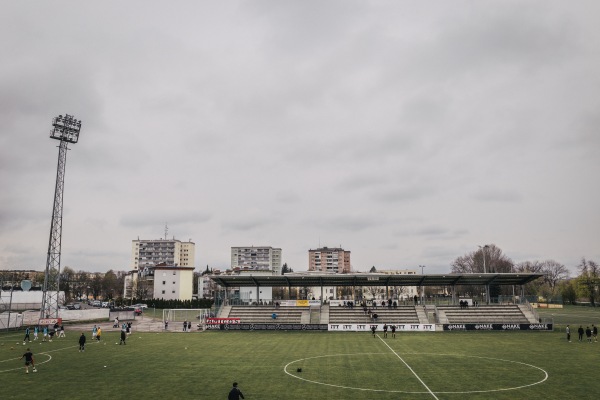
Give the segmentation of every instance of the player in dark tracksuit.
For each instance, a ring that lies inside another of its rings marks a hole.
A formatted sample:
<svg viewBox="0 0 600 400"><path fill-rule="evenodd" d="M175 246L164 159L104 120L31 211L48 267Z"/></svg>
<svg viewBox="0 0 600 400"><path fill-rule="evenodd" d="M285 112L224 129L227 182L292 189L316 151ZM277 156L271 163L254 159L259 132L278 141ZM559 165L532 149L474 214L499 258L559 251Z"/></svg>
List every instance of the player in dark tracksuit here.
<svg viewBox="0 0 600 400"><path fill-rule="evenodd" d="M243 399L245 398L241 391L237 388L237 382L235 382L234 381L233 386L228 395L228 400L239 400L240 398Z"/></svg>
<svg viewBox="0 0 600 400"><path fill-rule="evenodd" d="M83 332L82 332L80 337L79 338L79 350L80 352L85 351L85 348L86 338Z"/></svg>

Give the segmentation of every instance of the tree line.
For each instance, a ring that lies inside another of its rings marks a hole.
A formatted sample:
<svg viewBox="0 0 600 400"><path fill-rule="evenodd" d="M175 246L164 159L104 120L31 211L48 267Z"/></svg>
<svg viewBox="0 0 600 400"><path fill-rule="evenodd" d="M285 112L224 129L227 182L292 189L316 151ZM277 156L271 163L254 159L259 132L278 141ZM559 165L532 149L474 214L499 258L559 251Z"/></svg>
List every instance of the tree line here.
<svg viewBox="0 0 600 400"><path fill-rule="evenodd" d="M585 302L595 307L600 295L600 269L597 262L583 258L576 267L578 275L574 277L570 277L570 270L563 264L552 259L527 261L515 263L496 245L490 244L456 258L451 265L451 272L456 273L532 273L543 274L542 278L536 280L525 285L526 294L540 297L549 301L561 301L568 304L573 304ZM500 295L509 295L512 288L491 285L490 290L491 298ZM469 291L468 287L461 290Z"/></svg>

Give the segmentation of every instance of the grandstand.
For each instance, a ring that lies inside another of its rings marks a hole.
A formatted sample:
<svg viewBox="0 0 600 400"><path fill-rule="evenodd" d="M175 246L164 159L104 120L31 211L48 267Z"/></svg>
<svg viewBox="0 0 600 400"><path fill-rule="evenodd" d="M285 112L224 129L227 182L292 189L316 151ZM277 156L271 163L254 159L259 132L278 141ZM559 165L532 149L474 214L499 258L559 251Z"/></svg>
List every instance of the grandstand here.
<svg viewBox="0 0 600 400"><path fill-rule="evenodd" d="M478 324L485 323L508 324L520 324L537 323L538 321L534 313L525 306L508 304L510 305L484 305L464 308L456 305L436 306L436 322L443 324L468 324L473 323Z"/></svg>
<svg viewBox="0 0 600 400"><path fill-rule="evenodd" d="M427 323L427 321L420 322L416 306L401 306L394 308L376 308L371 310L372 314L368 314L361 307L329 307L329 321L325 322L333 324L356 323L372 323L403 324L410 324ZM377 319L373 318L373 314L377 314ZM417 307L420 309L423 307Z"/></svg>
<svg viewBox="0 0 600 400"><path fill-rule="evenodd" d="M310 311L309 307L298 307L282 306L278 307L272 306L231 306L227 318L239 318L242 323L293 323L298 324L302 323L306 324L310 323ZM274 313L277 318L272 318ZM220 317L225 317L221 313Z"/></svg>
<svg viewBox="0 0 600 400"><path fill-rule="evenodd" d="M224 307L219 315L222 318L239 318L241 323L249 324L282 323L305 324L315 323L326 324L367 324L371 323L404 324L426 324L434 321L439 324L479 324L483 323L506 324L522 324L537 323L538 319L534 312L524 305L499 305L495 304L464 308L453 305L439 305L432 308L421 306L399 306L395 308L388 307L371 309L372 315L368 314L360 307L346 307L324 305L319 308L295 306L236 306ZM427 314L434 316L431 322ZM377 319L373 318L372 314L377 314ZM272 318L275 313L277 318Z"/></svg>

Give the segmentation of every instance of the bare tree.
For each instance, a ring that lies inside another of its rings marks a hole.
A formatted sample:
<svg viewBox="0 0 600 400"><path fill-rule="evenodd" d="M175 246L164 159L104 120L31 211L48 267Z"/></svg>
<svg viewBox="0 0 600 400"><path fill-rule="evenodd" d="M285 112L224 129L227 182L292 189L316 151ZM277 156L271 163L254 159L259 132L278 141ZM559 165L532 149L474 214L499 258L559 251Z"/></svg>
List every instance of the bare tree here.
<svg viewBox="0 0 600 400"><path fill-rule="evenodd" d="M487 272L498 273L511 272L514 264L510 258L503 254L502 250L494 244L491 244L477 250L455 259L451 265L453 273L480 273Z"/></svg>
<svg viewBox="0 0 600 400"><path fill-rule="evenodd" d="M549 286L552 293L555 294L558 284L560 281L568 279L569 275L569 271L564 265L557 262L553 260L547 260L542 263L542 273L544 273L544 280Z"/></svg>
<svg viewBox="0 0 600 400"><path fill-rule="evenodd" d="M481 247L477 250L455 259L451 266L452 273L459 273L463 274L474 273L507 273L512 271L514 265L512 260L504 254L500 248L493 244ZM467 287L459 286L457 291L467 293L479 293L483 292L483 287ZM502 293L499 285L490 285L490 291L491 297L495 297ZM508 294L508 288L505 288L505 294Z"/></svg>

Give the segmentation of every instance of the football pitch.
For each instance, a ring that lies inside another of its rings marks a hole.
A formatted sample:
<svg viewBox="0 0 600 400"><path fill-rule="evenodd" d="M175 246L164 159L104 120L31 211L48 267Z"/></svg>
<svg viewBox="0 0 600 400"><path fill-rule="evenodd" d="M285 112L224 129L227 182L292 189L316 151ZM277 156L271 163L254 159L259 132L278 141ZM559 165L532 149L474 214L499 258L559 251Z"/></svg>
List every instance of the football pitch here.
<svg viewBox="0 0 600 400"><path fill-rule="evenodd" d="M600 343L579 343L575 334L569 344L563 332L472 332L398 333L395 339L380 332L374 337L369 333L289 332L281 331L245 332L223 331L156 333L132 333L125 346L119 345L118 332L105 332L100 343L92 342L89 333L85 352L79 353L77 340L80 332L71 330L66 337L40 344L36 342L23 346L21 333L10 332L0 335L0 387L2 399L56 398L87 399L96 397L120 399L135 398L166 399L225 399L233 381L237 381L247 399L569 399L587 399L600 392L600 382L596 377L600 352ZM21 357L27 347L32 349L39 372L25 374Z"/></svg>

